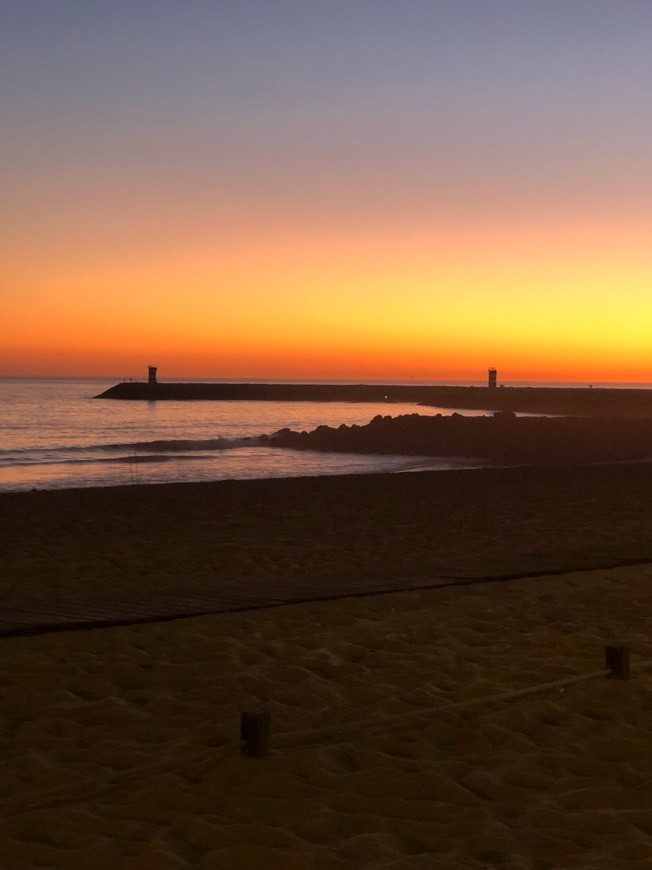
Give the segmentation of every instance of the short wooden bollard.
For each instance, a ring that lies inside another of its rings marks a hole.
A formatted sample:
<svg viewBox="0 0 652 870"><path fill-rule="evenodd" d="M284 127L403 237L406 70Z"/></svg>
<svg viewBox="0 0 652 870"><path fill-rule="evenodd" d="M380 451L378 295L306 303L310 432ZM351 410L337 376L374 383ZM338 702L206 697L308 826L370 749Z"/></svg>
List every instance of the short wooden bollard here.
<svg viewBox="0 0 652 870"><path fill-rule="evenodd" d="M609 678L621 680L630 680L630 651L629 646L622 644L616 644L605 646L605 658L606 668L610 670Z"/></svg>
<svg viewBox="0 0 652 870"><path fill-rule="evenodd" d="M246 711L241 713L241 754L258 758L267 756L270 752L271 732L271 711Z"/></svg>

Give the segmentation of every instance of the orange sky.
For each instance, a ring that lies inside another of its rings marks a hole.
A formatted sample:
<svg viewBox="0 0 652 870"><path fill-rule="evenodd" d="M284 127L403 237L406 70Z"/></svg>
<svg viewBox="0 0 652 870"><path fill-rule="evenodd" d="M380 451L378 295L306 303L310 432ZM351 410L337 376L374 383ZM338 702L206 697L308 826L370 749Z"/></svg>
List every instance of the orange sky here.
<svg viewBox="0 0 652 870"><path fill-rule="evenodd" d="M484 379L487 366L498 366L501 380L652 381L652 272L649 168L640 106L648 84L642 74L648 55L636 14L613 18L606 5L596 12L590 33L581 17L557 0L529 8L497 0L504 18L466 18L459 4L423 7L413 21L387 0L354 15L338 3L300 12L286 0L252 18L198 8L180 18L171 6L139 23L99 6L62 2L63 15L10 0L5 48L12 73L1 158L8 171L1 209L0 375L90 375L142 377L149 362L158 364L161 377ZM652 26L652 7L635 7Z"/></svg>
<svg viewBox="0 0 652 870"><path fill-rule="evenodd" d="M148 361L158 363L162 375L195 377L482 378L487 365L498 365L503 379L650 381L649 325L652 321L652 273L644 226L629 226L618 238L612 228L597 227L592 232L549 226L509 226L493 232L467 223L456 231L436 227L404 236L347 232L318 239L309 233L259 240L231 238L220 256L213 253L207 240L197 239L192 248L127 252L123 256L97 251L87 262L56 249L42 264L19 262L9 273L17 291L2 303L7 315L2 321L3 374L90 374L124 377L141 376Z"/></svg>

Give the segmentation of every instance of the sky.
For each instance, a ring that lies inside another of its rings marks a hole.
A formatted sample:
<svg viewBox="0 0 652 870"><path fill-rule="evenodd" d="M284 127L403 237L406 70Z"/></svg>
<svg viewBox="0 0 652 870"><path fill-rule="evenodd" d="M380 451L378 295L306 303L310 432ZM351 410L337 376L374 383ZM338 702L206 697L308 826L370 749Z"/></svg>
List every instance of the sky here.
<svg viewBox="0 0 652 870"><path fill-rule="evenodd" d="M484 380L488 366L498 367L499 380L652 381L652 2L646 0L0 0L0 375L92 375L145 378L147 364L158 364L160 381L176 377Z"/></svg>

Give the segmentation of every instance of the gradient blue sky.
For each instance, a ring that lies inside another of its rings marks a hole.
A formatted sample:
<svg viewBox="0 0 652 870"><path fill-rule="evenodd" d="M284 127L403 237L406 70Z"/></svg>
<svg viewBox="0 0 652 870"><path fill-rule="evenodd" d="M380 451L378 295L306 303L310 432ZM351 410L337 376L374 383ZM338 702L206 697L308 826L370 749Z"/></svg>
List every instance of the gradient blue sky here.
<svg viewBox="0 0 652 870"><path fill-rule="evenodd" d="M652 356L647 331L652 316L652 161L652 3L639 0L449 0L319 0L254 2L3 0L0 4L0 131L1 373L130 373L152 358L165 370L191 375L463 377L494 363L513 377L652 380Z"/></svg>

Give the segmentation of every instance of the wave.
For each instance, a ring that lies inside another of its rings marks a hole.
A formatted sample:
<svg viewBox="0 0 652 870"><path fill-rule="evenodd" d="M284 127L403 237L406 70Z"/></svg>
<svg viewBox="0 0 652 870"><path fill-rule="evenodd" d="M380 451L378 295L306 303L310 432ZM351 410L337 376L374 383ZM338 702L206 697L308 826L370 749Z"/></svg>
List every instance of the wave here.
<svg viewBox="0 0 652 870"><path fill-rule="evenodd" d="M148 452L177 452L190 450L197 451L227 450L247 446L259 446L267 441L267 435L259 436L243 436L239 438L228 438L220 437L213 439L187 439L161 440L146 442L135 442L130 445L115 445L114 448Z"/></svg>
<svg viewBox="0 0 652 870"><path fill-rule="evenodd" d="M158 462L199 458L192 454L233 450L244 447L254 447L269 446L269 437L265 435L230 438L221 437L209 439L178 439L61 446L49 448L26 448L15 450L0 450L0 467L49 464L73 464L99 462Z"/></svg>

